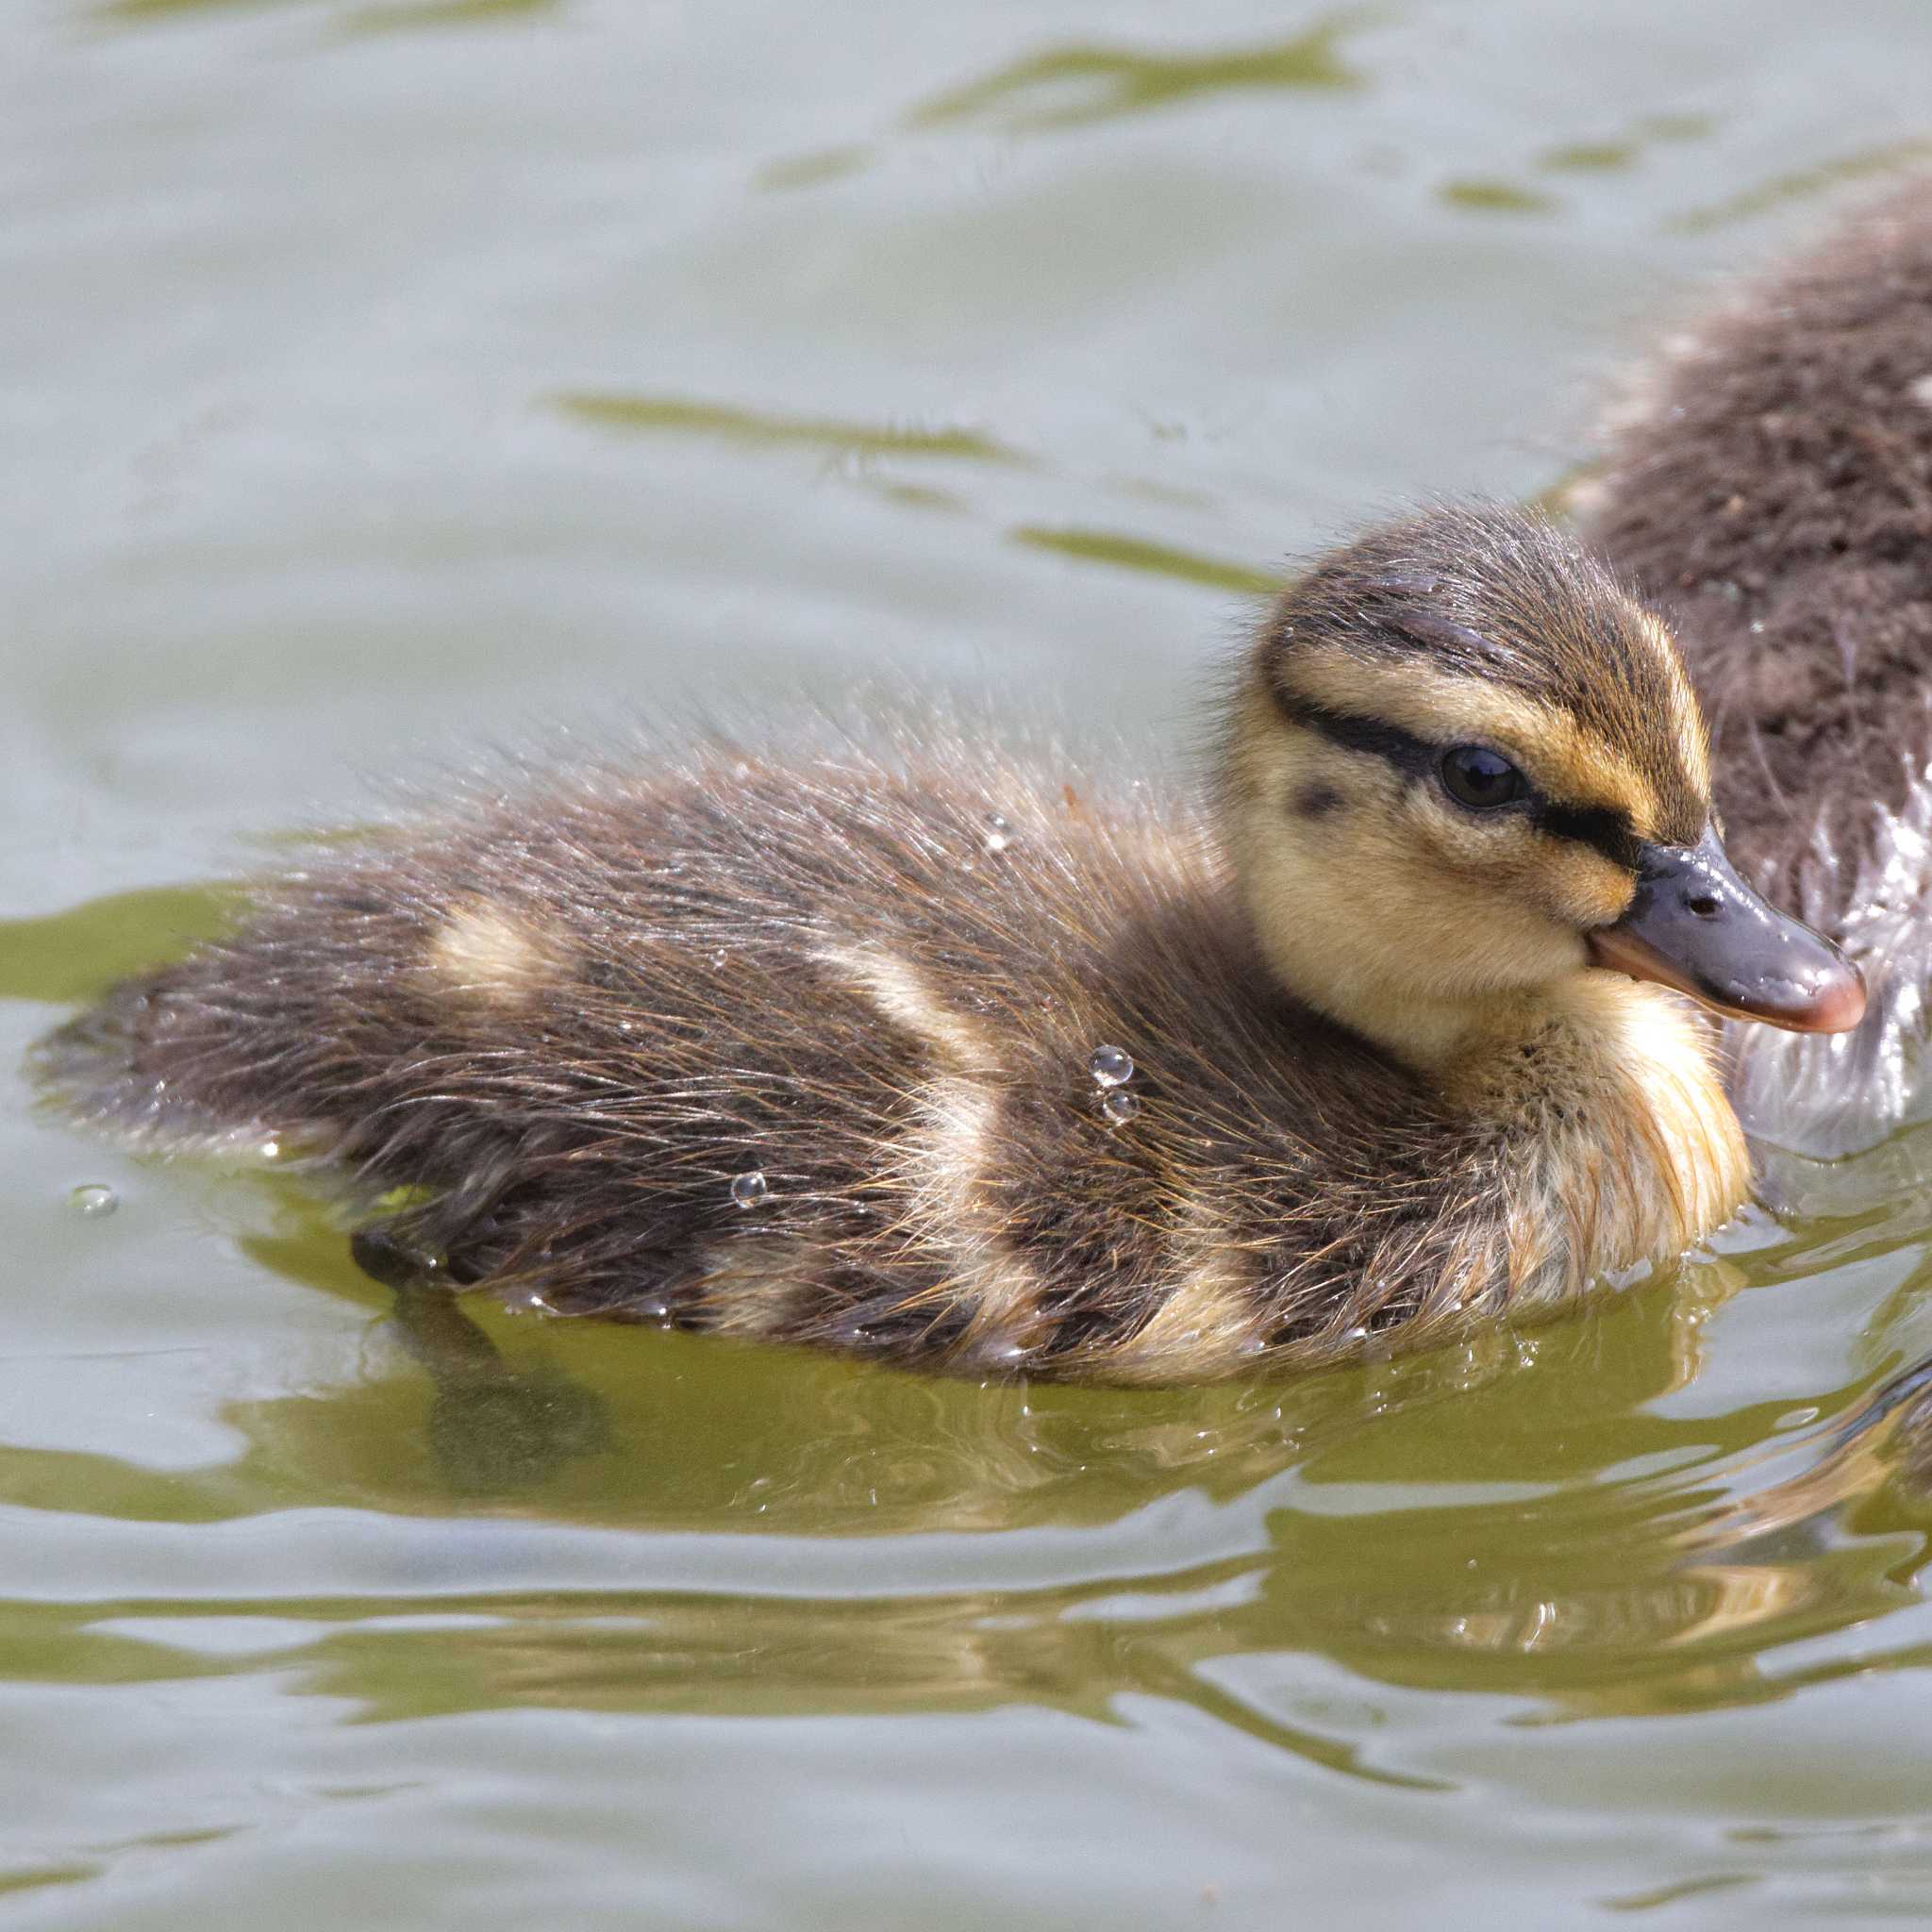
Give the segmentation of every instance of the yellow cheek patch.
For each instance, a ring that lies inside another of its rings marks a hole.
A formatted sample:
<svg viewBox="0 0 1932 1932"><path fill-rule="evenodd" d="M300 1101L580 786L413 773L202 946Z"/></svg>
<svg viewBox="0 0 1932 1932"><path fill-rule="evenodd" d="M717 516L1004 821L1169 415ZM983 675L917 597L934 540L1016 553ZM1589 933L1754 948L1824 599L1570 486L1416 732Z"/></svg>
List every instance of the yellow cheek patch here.
<svg viewBox="0 0 1932 1932"><path fill-rule="evenodd" d="M1623 915L1635 894L1635 882L1631 874L1600 853L1580 844L1559 841L1562 848L1544 857L1541 874L1557 915L1582 928L1609 924Z"/></svg>
<svg viewBox="0 0 1932 1932"><path fill-rule="evenodd" d="M1655 790L1635 765L1580 725L1568 711L1482 680L1447 674L1412 660L1385 664L1369 662L1338 648L1308 646L1284 658L1275 674L1286 692L1324 708L1389 724L1428 742L1474 741L1491 745L1518 762L1541 790L1557 798L1622 811L1640 840L1656 837L1661 812Z"/></svg>

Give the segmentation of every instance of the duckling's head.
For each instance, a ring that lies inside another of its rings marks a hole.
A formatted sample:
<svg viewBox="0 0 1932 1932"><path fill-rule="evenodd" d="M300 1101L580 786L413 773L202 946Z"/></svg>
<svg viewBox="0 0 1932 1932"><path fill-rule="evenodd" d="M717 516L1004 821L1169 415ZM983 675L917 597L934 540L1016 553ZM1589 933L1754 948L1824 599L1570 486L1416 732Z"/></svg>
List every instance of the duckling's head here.
<svg viewBox="0 0 1932 1932"><path fill-rule="evenodd" d="M1417 1068L1438 1067L1596 968L1671 985L1720 1011L1806 1031L1845 1030L1864 1009L1859 976L1826 941L1771 908L1729 867L1713 817L1706 724L1667 626L1548 521L1511 508L1442 508L1374 531L1318 563L1282 595L1260 629L1233 706L1220 801L1228 848L1262 951L1290 990Z"/></svg>

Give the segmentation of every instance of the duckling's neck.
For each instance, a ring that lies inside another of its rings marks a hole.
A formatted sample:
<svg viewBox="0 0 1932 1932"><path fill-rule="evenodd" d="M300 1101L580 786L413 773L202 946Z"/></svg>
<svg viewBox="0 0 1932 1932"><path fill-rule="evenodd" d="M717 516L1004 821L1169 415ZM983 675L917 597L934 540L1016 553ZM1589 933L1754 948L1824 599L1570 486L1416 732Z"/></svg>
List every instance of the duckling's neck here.
<svg viewBox="0 0 1932 1932"><path fill-rule="evenodd" d="M1606 971L1582 969L1539 987L1476 1000L1376 999L1368 988L1354 1011L1338 1015L1415 1073L1451 1107L1498 1129L1513 1151L1506 1167L1512 1301L1549 1299L1580 1291L1598 1275L1671 1259L1729 1220L1749 1195L1749 1152L1711 1056L1712 1032L1679 997Z"/></svg>
<svg viewBox="0 0 1932 1932"><path fill-rule="evenodd" d="M1599 1275L1674 1258L1732 1218L1748 1196L1751 1168L1745 1140L1712 1061L1710 1029L1676 996L1607 972L1584 971L1561 980L1483 1029L1464 1032L1457 1051L1433 1073L1445 1100L1500 1126L1515 1150L1507 1168L1511 1277L1517 1298L1548 1299L1580 1291Z"/></svg>

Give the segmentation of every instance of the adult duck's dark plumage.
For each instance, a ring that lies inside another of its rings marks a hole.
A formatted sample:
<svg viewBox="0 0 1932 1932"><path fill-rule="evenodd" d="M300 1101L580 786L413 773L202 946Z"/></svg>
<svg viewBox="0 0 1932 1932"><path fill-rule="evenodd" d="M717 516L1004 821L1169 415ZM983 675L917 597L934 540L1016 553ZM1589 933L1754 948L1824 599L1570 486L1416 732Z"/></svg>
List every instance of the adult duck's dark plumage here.
<svg viewBox="0 0 1932 1932"><path fill-rule="evenodd" d="M158 1137L237 1129L314 1150L388 1208L359 1240L372 1269L738 1334L818 1342L955 1368L1160 1381L1344 1356L1375 1333L1424 1335L1477 1314L1557 1306L1612 1272L1669 1260L1733 1213L1748 1187L1745 1150L1691 1008L1650 980L1790 1027L1847 1026L1862 1002L1856 974L1731 874L1712 827L1704 724L1667 630L1549 525L1502 509L1443 510L1374 533L1316 565L1270 611L1234 685L1212 808L1152 799L1061 766L1011 759L955 724L901 731L895 749L783 758L718 747L667 769L534 782L338 851L263 889L234 937L119 991L47 1045L45 1074L82 1112Z"/></svg>

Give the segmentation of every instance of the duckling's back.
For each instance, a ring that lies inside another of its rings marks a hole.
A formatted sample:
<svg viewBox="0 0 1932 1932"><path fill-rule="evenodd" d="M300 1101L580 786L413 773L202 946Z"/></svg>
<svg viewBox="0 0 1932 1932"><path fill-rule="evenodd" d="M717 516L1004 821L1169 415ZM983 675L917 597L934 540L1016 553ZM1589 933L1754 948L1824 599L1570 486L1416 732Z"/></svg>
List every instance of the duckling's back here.
<svg viewBox="0 0 1932 1932"><path fill-rule="evenodd" d="M1874 1139L1923 1101L1924 991L1932 982L1932 182L1919 181L1835 232L1820 248L1736 296L1663 358L1641 410L1616 440L1585 525L1594 545L1669 609L1710 721L1717 797L1732 855L1764 892L1840 937L1865 969L1876 1011L1857 1035L1806 1041L1752 1028L1742 1039L1741 1109L1756 1130L1826 1154Z"/></svg>
<svg viewBox="0 0 1932 1932"><path fill-rule="evenodd" d="M1149 1380L1226 1372L1269 1348L1307 1358L1346 1352L1365 1330L1506 1292L1496 1136L1435 1110L1409 1077L1285 997L1257 966L1201 821L1097 795L1085 778L958 749L948 760L848 754L784 768L724 750L654 779L591 774L476 806L428 833L374 838L273 885L234 937L116 993L51 1043L45 1071L81 1110L157 1138L243 1130L329 1157L389 1211L361 1247L372 1266L531 1296L548 1306L858 1348L930 1362Z"/></svg>

